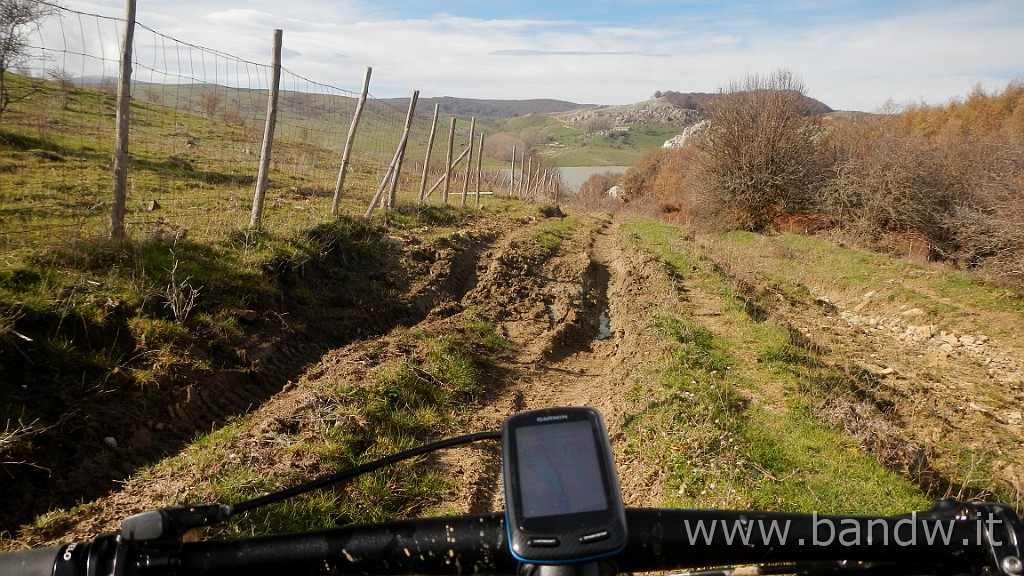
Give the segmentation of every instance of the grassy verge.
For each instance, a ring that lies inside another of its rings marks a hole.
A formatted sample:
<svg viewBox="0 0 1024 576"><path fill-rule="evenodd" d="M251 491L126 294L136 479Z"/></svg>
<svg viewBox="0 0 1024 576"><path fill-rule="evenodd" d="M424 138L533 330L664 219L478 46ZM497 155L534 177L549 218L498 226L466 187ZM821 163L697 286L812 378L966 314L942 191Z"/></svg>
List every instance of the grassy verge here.
<svg viewBox="0 0 1024 576"><path fill-rule="evenodd" d="M435 207L423 209L404 206L373 219L343 218L290 237L263 231L239 235L223 242L151 241L104 245L75 245L39 254L16 269L0 273L0 436L0 461L33 463L38 466L4 465L18 474L9 486L35 486L39 494L24 500L24 510L72 505L71 501L41 506L35 503L60 493L42 471L34 479L33 470L62 470L115 429L125 432L118 449L101 453L105 463L93 466L96 475L107 474L110 465L140 465L180 445L191 430L209 430L205 417L223 422L224 415L207 415L200 404L187 414L177 408L193 391L223 380L251 374L262 367L253 356L271 348L291 352L290 343L315 339L321 345L371 335L392 325L374 307L389 307L403 288L402 266L390 237L414 228L425 252L449 236L460 249L459 230L480 211ZM285 355L277 364L282 384L296 372L294 366L309 359ZM240 485L267 488L261 477L243 478L245 471L236 471ZM260 387L253 377L253 386L237 392L257 403ZM22 515L8 525L30 521L31 516L12 506L4 513ZM153 441L147 445L135 443L139 431ZM522 211L522 206L498 206L498 210Z"/></svg>
<svg viewBox="0 0 1024 576"><path fill-rule="evenodd" d="M917 263L885 255L841 247L824 239L792 234L765 236L744 232L733 232L707 238L704 248L718 261L735 270L753 270L779 286L846 300L855 305L868 292L875 292L876 309L896 313L911 307L923 310L929 322L943 329L973 333L984 327L991 337L1002 337L1018 340L1021 335L1019 327L1024 323L1024 293L985 282L974 275L938 264Z"/></svg>
<svg viewBox="0 0 1024 576"><path fill-rule="evenodd" d="M816 398L807 393L797 372L780 369L779 360L794 356L786 329L756 320L743 296L701 262L701 256L690 249L694 243L677 228L638 218L623 225L634 245L662 262L677 285L681 300L679 311L666 311L652 320L651 327L669 347L666 359L636 380L630 397L636 414L629 433L633 456L666 463L669 473L666 479L667 506L759 508L774 510L885 514L927 507L929 499L914 484L890 471L841 429L815 418ZM715 322L713 327L684 316L700 313ZM698 291L703 299L695 309Z"/></svg>
<svg viewBox="0 0 1024 576"><path fill-rule="evenodd" d="M168 375L168 369L208 369L217 360L209 355L190 355L196 347L209 349L219 342L242 336L238 318L243 310L284 310L282 277L333 251L344 252L350 260L365 261L381 258L380 226L355 219L343 219L316 227L296 237L282 237L265 232L240 233L222 243L205 244L189 241L156 241L73 245L35 255L18 268L0 273L0 336L6 344L0 363L5 379L22 383L22 392L7 399L2 416L39 417L16 399L66 393L71 389L102 390L149 385Z"/></svg>

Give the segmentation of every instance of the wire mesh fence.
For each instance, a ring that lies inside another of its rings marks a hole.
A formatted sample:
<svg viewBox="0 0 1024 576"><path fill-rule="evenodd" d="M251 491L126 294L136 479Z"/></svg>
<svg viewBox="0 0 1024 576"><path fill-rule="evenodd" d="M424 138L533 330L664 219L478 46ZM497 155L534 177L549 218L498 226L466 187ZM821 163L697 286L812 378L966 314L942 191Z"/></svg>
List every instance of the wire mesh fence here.
<svg viewBox="0 0 1024 576"><path fill-rule="evenodd" d="M133 39L126 223L128 236L225 237L245 228L249 218L265 126L272 73L270 64L249 61L215 49L190 44L137 23ZM0 246L12 251L104 235L108 227L115 141L116 88L126 20L35 2L52 14L19 31L30 41L5 79L13 98L0 117ZM282 74L268 195L263 222L273 231L305 228L332 218L330 205L358 94L300 76L284 68ZM352 151L349 183L364 196L383 176L404 128L406 110L371 96L366 103ZM417 118L411 130L408 159L403 166L403 180L422 170L421 152L429 135L429 118ZM456 132L457 150L469 145L468 133Z"/></svg>

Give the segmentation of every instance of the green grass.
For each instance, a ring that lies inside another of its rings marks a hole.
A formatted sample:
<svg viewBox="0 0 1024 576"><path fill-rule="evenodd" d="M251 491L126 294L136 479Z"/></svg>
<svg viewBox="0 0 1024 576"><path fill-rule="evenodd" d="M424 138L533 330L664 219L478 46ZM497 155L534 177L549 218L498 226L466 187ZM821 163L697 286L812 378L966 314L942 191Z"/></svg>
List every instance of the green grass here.
<svg viewBox="0 0 1024 576"><path fill-rule="evenodd" d="M663 360L635 379L630 397L634 412L627 436L627 456L664 464L669 472L664 484L666 506L750 508L785 511L889 514L927 507L930 499L914 483L889 470L872 455L859 448L857 441L834 425L817 419L810 407L822 402L822 389L807 385L807 379L824 368L814 344L791 330L769 323L750 311L744 294L718 274L699 252L693 239L676 227L640 218L627 220L622 226L633 245L661 262L678 289L680 309L660 312L653 318L649 328L667 345ZM719 308L691 310L687 293L696 290L718 297ZM681 315L687 312L715 313L717 330ZM737 243L756 243L757 238L739 234Z"/></svg>
<svg viewBox="0 0 1024 576"><path fill-rule="evenodd" d="M932 500L918 488L884 467L870 454L865 452L851 437L821 423L804 407L794 406L780 416L776 411L751 410L748 424L743 433L747 457L756 467L757 487L751 492L750 501L754 508L834 514L897 514L928 508Z"/></svg>
<svg viewBox="0 0 1024 576"><path fill-rule="evenodd" d="M731 343L690 320L661 316L654 319L650 328L672 342L666 358L636 380L629 397L634 410L625 448L627 458L641 458L662 463L668 473L664 505L701 508L748 508L779 511L868 514L895 514L928 507L929 498L914 485L884 467L873 456L860 449L853 438L815 419L795 398L788 408L751 408L743 391L749 388L736 359L727 354Z"/></svg>
<svg viewBox="0 0 1024 576"><path fill-rule="evenodd" d="M574 230L581 224L577 216L556 216L546 207L540 207L539 211L544 220L538 225L531 228L528 237L542 249L548 252L553 252L560 246L561 242L571 237Z"/></svg>
<svg viewBox="0 0 1024 576"><path fill-rule="evenodd" d="M1015 339L1024 320L1024 293L989 283L965 271L952 270L945 266L909 262L903 259L837 245L824 239L792 234L764 236L746 232L732 232L706 238L706 246L713 258L739 270L753 270L781 287L795 287L803 292L797 299L809 300L809 287L816 293L836 293L854 300L871 291L879 292L877 298L897 311L900 305L922 309L928 314L929 322L943 328L971 333L988 330L988 336Z"/></svg>
<svg viewBox="0 0 1024 576"><path fill-rule="evenodd" d="M552 128L549 134L554 141L537 149L544 157L558 166L628 166L645 157L651 150L659 148L669 139L678 134L680 128L663 125L636 125L627 133L623 133L613 138L604 133L598 134L584 134L583 128Z"/></svg>
<svg viewBox="0 0 1024 576"><path fill-rule="evenodd" d="M344 217L306 229L293 236L265 230L237 232L218 242L159 240L115 242L81 242L35 253L20 264L0 271L0 369L5 380L23 385L31 394L2 403L0 418L54 420L69 406L51 400L72 395L80 402L88 402L108 393L133 393L155 385L173 386L174 375L199 374L233 360L213 351L234 347L249 336L238 320L239 311L251 310L288 312L289 329L302 330L308 315L335 301L355 300L389 288L365 276L364 271L388 266L384 244L389 229L430 227L438 236L457 228L476 215L474 211L449 207L396 210L392 227L385 226L386 213L372 220ZM328 292L310 280L301 280L310 266L331 269L332 287Z"/></svg>
<svg viewBox="0 0 1024 576"><path fill-rule="evenodd" d="M288 448L291 453L312 453L324 468L344 468L421 445L431 438L449 435L456 429L457 416L472 408L474 397L488 388L479 366L488 362L488 355L497 352L493 331L477 322L456 332L443 335L415 334L396 334L393 338L415 348L409 358L391 361L378 368L373 382L366 385L343 384L322 392L326 404L315 412L316 421L343 423L326 426L314 426L300 432ZM228 529L229 534L250 534L361 522L374 522L424 511L439 504L454 488L440 476L433 466L421 459L402 464L361 477L342 490L324 491L235 521ZM236 501L245 495L231 492L249 484L231 478L212 488L219 501ZM172 474L178 467L172 462L166 470ZM282 483L293 484L299 479L285 478Z"/></svg>

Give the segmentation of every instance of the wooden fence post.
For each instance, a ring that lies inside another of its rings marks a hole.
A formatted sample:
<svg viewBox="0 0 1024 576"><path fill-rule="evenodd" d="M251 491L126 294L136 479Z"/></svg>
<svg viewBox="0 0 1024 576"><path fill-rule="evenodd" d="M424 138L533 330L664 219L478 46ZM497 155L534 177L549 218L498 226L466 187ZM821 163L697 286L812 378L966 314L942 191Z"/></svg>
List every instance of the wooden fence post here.
<svg viewBox="0 0 1024 576"><path fill-rule="evenodd" d="M479 151L477 156L476 177L476 199L475 204L479 208L480 202L482 171L482 161L484 146L484 141L485 135L481 132L480 137Z"/></svg>
<svg viewBox="0 0 1024 576"><path fill-rule="evenodd" d="M472 117L470 131L468 148L469 152L469 156L465 173L465 180L463 184L463 189L461 202L461 206L466 206L468 193L469 193L469 184L473 161L473 151L475 136L475 117Z"/></svg>
<svg viewBox="0 0 1024 576"><path fill-rule="evenodd" d="M279 90L281 75L281 60L283 31L277 28L274 32L273 43L272 77L269 89L269 94L266 123L256 187L249 226L252 230L260 227L265 196L268 184L270 164L278 107Z"/></svg>
<svg viewBox="0 0 1024 576"><path fill-rule="evenodd" d="M525 150L521 155L520 162L520 177L517 188L517 193L518 197L523 198L525 195L525 187L527 175L526 156Z"/></svg>
<svg viewBox="0 0 1024 576"><path fill-rule="evenodd" d="M512 151L511 169L510 173L509 192L509 197L514 196L515 192L515 187L514 189L515 181L516 157L516 148L514 145Z"/></svg>
<svg viewBox="0 0 1024 576"><path fill-rule="evenodd" d="M121 242L125 237L125 218L127 191L130 100L133 40L136 15L136 0L127 0L124 44L122 49L117 92L116 131L115 137L116 147L114 162L113 204L110 216L109 239Z"/></svg>
<svg viewBox="0 0 1024 576"><path fill-rule="evenodd" d="M365 218L369 218L372 214L377 206L381 201L384 190L388 187L389 181L392 185L384 205L391 207L394 202L393 195L395 191L404 150L407 143L414 115L419 92L415 90L412 96L404 130L394 156L364 216Z"/></svg>
<svg viewBox="0 0 1024 576"><path fill-rule="evenodd" d="M429 173L429 167L436 131L439 114L440 103L435 103L433 118L429 135L421 180L421 185L418 198L418 203L422 204L425 199L427 180Z"/></svg>
<svg viewBox="0 0 1024 576"><path fill-rule="evenodd" d="M362 91L356 107L347 137L333 199L332 204L332 215L338 216L340 206L340 200L347 171L358 127L367 98L372 71L372 67L367 67L364 78Z"/></svg>
<svg viewBox="0 0 1024 576"><path fill-rule="evenodd" d="M406 122L399 147L396 152L395 163L387 205L389 209L394 207L396 203L396 197L398 184L400 179L403 161L406 148L412 126L419 95L418 89L412 95L411 100L407 114Z"/></svg>
<svg viewBox="0 0 1024 576"><path fill-rule="evenodd" d="M454 149L454 138L456 126L456 119L453 115L451 119L450 128L448 138L446 163L445 182L443 192L443 200L444 204L448 203L449 190L450 186L450 179L452 168L452 161Z"/></svg>
<svg viewBox="0 0 1024 576"><path fill-rule="evenodd" d="M532 197L532 192L534 184L534 176L532 156L527 159L527 172L525 177L526 181L525 190L525 195L528 197Z"/></svg>
<svg viewBox="0 0 1024 576"><path fill-rule="evenodd" d="M441 184L446 182L451 171L446 171L430 189L425 193L425 198L429 197ZM453 169L465 158L469 151L467 147L453 162L451 165Z"/></svg>

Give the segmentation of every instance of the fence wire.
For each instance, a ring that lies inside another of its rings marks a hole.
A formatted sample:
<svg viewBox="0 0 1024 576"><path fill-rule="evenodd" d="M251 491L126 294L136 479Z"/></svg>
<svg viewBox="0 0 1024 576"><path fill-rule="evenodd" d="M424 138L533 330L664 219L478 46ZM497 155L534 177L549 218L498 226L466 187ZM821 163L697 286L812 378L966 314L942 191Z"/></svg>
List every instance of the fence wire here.
<svg viewBox="0 0 1024 576"><path fill-rule="evenodd" d="M272 66L185 42L137 23L134 34L127 232L137 238L168 235L217 239L244 228L248 221L263 139ZM106 235L112 195L116 91L125 20L77 11L38 1L56 12L25 33L31 38L30 48L6 78L14 98L0 118L0 244L11 252ZM283 68L269 189L263 221L270 230L284 232L331 219L330 207L344 146L359 95L302 76ZM383 176L403 130L407 110L372 96L366 104L353 149L348 181L365 193ZM416 118L403 168L404 179L420 172L430 118ZM459 134L456 149L468 146L468 135Z"/></svg>

